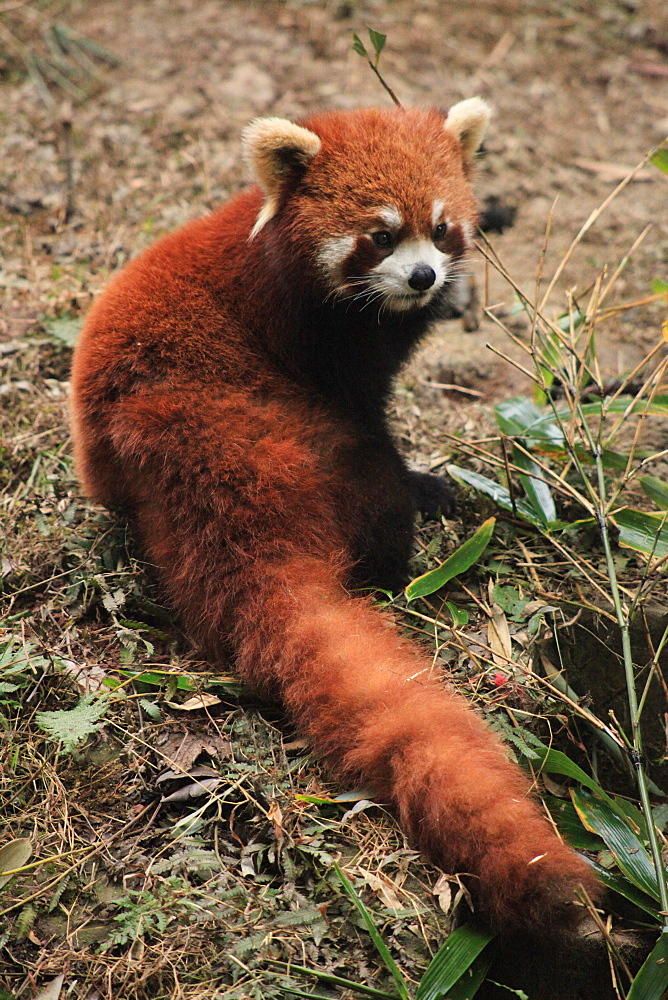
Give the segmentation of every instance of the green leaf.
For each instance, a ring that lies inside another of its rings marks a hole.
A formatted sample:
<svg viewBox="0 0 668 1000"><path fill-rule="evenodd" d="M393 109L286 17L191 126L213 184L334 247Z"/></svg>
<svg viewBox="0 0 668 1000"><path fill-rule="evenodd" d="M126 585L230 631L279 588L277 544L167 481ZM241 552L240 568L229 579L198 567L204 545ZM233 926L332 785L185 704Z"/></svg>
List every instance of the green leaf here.
<svg viewBox="0 0 668 1000"><path fill-rule="evenodd" d="M657 920L661 920L658 908L652 898L638 888L624 876L616 872L612 872L593 861L586 859L594 870L600 882L605 886L625 898Z"/></svg>
<svg viewBox="0 0 668 1000"><path fill-rule="evenodd" d="M497 423L504 434L510 437L521 437L537 445L547 441L562 445L564 440L562 432L554 422L552 416L548 415L527 397L514 397L498 404L495 408L495 412Z"/></svg>
<svg viewBox="0 0 668 1000"><path fill-rule="evenodd" d="M592 833L584 827L571 801L561 799L551 796L545 796L544 800L552 817L556 824L559 831L570 845L580 851L585 850L599 852L604 849L604 843L598 835Z"/></svg>
<svg viewBox="0 0 668 1000"><path fill-rule="evenodd" d="M22 868L28 861L32 853L31 842L29 838L17 838L0 847L0 889L14 876L6 873Z"/></svg>
<svg viewBox="0 0 668 1000"><path fill-rule="evenodd" d="M668 927L664 927L654 948L635 977L627 996L627 1000L663 1000L668 989Z"/></svg>
<svg viewBox="0 0 668 1000"><path fill-rule="evenodd" d="M488 496L501 508L514 513L520 516L534 526L543 529L543 522L537 515L530 504L525 500L518 498L513 503L509 491L498 483L478 473L453 465L448 465L446 470L451 477L460 483L468 485Z"/></svg>
<svg viewBox="0 0 668 1000"><path fill-rule="evenodd" d="M642 841L632 828L628 820L610 807L609 803L584 790L580 791L570 789L573 803L583 823L588 830L601 836L624 875L635 885L654 899L660 899L657 876L651 859Z"/></svg>
<svg viewBox="0 0 668 1000"><path fill-rule="evenodd" d="M353 34L353 43L352 47L355 52L363 57L369 59L368 54L366 49L363 43L357 34Z"/></svg>
<svg viewBox="0 0 668 1000"><path fill-rule="evenodd" d="M474 929L465 924L453 932L439 949L424 974L415 995L415 1000L438 1000L446 995L464 975L474 961L494 937L492 933Z"/></svg>
<svg viewBox="0 0 668 1000"><path fill-rule="evenodd" d="M453 623L456 627L463 627L467 625L469 621L469 613L464 609L459 609L452 601L446 601L445 603L449 610L452 617Z"/></svg>
<svg viewBox="0 0 668 1000"><path fill-rule="evenodd" d="M369 37L374 49L377 60L380 55L385 45L387 36L367 26Z"/></svg>
<svg viewBox="0 0 668 1000"><path fill-rule="evenodd" d="M579 309L574 309L573 311L561 314L558 318L558 327L562 332L569 333L571 329L576 330L585 321L585 316ZM561 344L557 339L555 347L558 344L559 352L557 356L559 363L562 363Z"/></svg>
<svg viewBox="0 0 668 1000"><path fill-rule="evenodd" d="M668 293L668 282L661 279L653 279L651 286L652 292L655 294L661 294Z"/></svg>
<svg viewBox="0 0 668 1000"><path fill-rule="evenodd" d="M496 518L489 518L450 556L437 568L422 575L413 580L405 589L406 596L409 601L431 594L438 590L454 577L463 573L471 567L480 557L488 545L493 533Z"/></svg>
<svg viewBox="0 0 668 1000"><path fill-rule="evenodd" d="M109 701L104 697L84 696L74 709L36 713L35 719L38 726L54 738L60 740L63 744L63 749L67 752L71 751L77 744L102 727L97 721L105 714L109 707Z"/></svg>
<svg viewBox="0 0 668 1000"><path fill-rule="evenodd" d="M393 978L398 993L401 1000L408 1000L409 996L404 978L392 957L383 939L374 922L371 914L338 864L334 863L334 868L346 893L352 901L362 918L376 948L383 962Z"/></svg>
<svg viewBox="0 0 668 1000"><path fill-rule="evenodd" d="M474 960L469 968L452 987L447 994L447 1000L472 1000L479 988L485 981L493 959L491 948L484 951Z"/></svg>
<svg viewBox="0 0 668 1000"><path fill-rule="evenodd" d="M557 520L557 513L551 490L544 480L544 473L533 460L516 446L513 446L513 463L524 470L529 474L520 476L520 480L524 489L526 496L534 510L545 526Z"/></svg>
<svg viewBox="0 0 668 1000"><path fill-rule="evenodd" d="M668 174L668 144L661 147L650 159L650 162L663 172Z"/></svg>
<svg viewBox="0 0 668 1000"><path fill-rule="evenodd" d="M662 510L668 510L668 484L653 475L646 475L639 479L641 487L647 496Z"/></svg>
<svg viewBox="0 0 668 1000"><path fill-rule="evenodd" d="M611 802L606 794L595 781L591 778L563 752L546 747L533 745L541 761L541 769L549 773L556 773L573 779Z"/></svg>
<svg viewBox="0 0 668 1000"><path fill-rule="evenodd" d="M668 395L655 395L651 401L645 398L633 399L621 396L614 400L604 400L605 412L615 414L625 413L628 409L629 413L645 413L649 415L668 415ZM599 415L602 411L602 405L601 401L592 402L582 405L581 410L584 416ZM559 411L559 415L564 419L569 419L571 415L568 409Z"/></svg>
<svg viewBox="0 0 668 1000"><path fill-rule="evenodd" d="M353 991L363 995L378 998L382 1000L396 1000L396 995L385 992L317 969L306 967L292 963L287 963L271 959L267 959L271 964L281 966L289 975L298 974L312 977L333 987L339 987Z"/></svg>
<svg viewBox="0 0 668 1000"><path fill-rule="evenodd" d="M668 521L664 514L657 514L645 512L629 508L625 508L610 516L612 520L619 529L619 540L620 544L635 550L661 558L668 554Z"/></svg>
<svg viewBox="0 0 668 1000"><path fill-rule="evenodd" d="M65 313L58 318L44 318L42 322L48 334L55 339L60 341L70 347L74 347L76 343L83 323L83 319L79 317L72 317L69 313Z"/></svg>
<svg viewBox="0 0 668 1000"><path fill-rule="evenodd" d="M606 414L635 413L645 413L649 415L668 415L668 395L655 395L651 401L645 398L632 399L628 396L621 396L615 399L598 400L581 405L579 409L583 416L600 416L604 407ZM513 436L519 436L523 433L531 437L536 445L542 439L554 434L554 442L558 443L554 432L556 428L563 443L563 436L554 422L555 416L563 422L569 422L571 418L571 413L570 409L563 407L556 411L556 415L551 412L543 414L531 424L524 432L516 431Z"/></svg>
<svg viewBox="0 0 668 1000"><path fill-rule="evenodd" d="M154 701L152 701L147 698L139 698L139 704L150 718L156 721L161 721L162 715L159 705Z"/></svg>

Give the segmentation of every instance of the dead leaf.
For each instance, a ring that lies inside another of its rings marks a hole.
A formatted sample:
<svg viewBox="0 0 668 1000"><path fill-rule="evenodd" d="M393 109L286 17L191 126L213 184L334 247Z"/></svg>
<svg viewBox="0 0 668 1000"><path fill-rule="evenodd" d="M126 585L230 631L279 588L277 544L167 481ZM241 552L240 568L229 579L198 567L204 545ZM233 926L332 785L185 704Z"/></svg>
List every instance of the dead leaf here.
<svg viewBox="0 0 668 1000"><path fill-rule="evenodd" d="M268 818L273 825L274 835L278 841L282 841L285 835L282 824L283 822L283 815L278 802L272 798L268 812Z"/></svg>
<svg viewBox="0 0 668 1000"><path fill-rule="evenodd" d="M342 826L349 822L352 817L372 806L377 805L372 800L364 798L357 801L352 807L344 813L341 819L341 824Z"/></svg>
<svg viewBox="0 0 668 1000"><path fill-rule="evenodd" d="M229 741L215 734L194 731L180 732L171 732L159 749L165 760L177 769L182 768L184 772L190 770L191 766L201 753L224 760L230 759L232 753Z"/></svg>
<svg viewBox="0 0 668 1000"><path fill-rule="evenodd" d="M18 838L11 841L0 848L0 888L6 884L13 876L13 873L18 869L22 868L27 862L32 854L31 841L27 838Z"/></svg>
<svg viewBox="0 0 668 1000"><path fill-rule="evenodd" d="M207 777L220 777L220 773L213 768L204 765L190 768L186 771L178 770L168 770L161 773L156 779L156 783L159 784L188 777L194 778Z"/></svg>
<svg viewBox="0 0 668 1000"><path fill-rule="evenodd" d="M437 881L432 889L432 894L437 897L440 909L445 913L449 913L452 907L452 891L450 883L450 877L443 873Z"/></svg>
<svg viewBox="0 0 668 1000"><path fill-rule="evenodd" d="M567 787L555 781L548 775L544 772L540 774L545 787L548 792L558 798L567 799L570 797Z"/></svg>
<svg viewBox="0 0 668 1000"><path fill-rule="evenodd" d="M166 704L171 708L184 711L196 711L216 705L221 704L221 699L215 695L204 692L193 696L181 704L167 700Z"/></svg>
<svg viewBox="0 0 668 1000"><path fill-rule="evenodd" d="M163 803L174 802L183 802L193 798L202 797L211 793L224 780L219 776L215 778L205 778L194 783L186 784L169 795L165 796L162 800Z"/></svg>
<svg viewBox="0 0 668 1000"><path fill-rule="evenodd" d="M512 658L512 647L509 626L505 614L498 605L493 605L489 620L487 631L488 645L490 646L495 664L502 667L507 667Z"/></svg>
<svg viewBox="0 0 668 1000"><path fill-rule="evenodd" d="M60 995L64 979L64 974L60 974L43 987L36 995L35 1000L59 1000Z"/></svg>
<svg viewBox="0 0 668 1000"><path fill-rule="evenodd" d="M400 910L404 908L400 901L395 889L394 884L387 876L381 877L362 868L356 869L363 875L368 885L386 907L393 910Z"/></svg>

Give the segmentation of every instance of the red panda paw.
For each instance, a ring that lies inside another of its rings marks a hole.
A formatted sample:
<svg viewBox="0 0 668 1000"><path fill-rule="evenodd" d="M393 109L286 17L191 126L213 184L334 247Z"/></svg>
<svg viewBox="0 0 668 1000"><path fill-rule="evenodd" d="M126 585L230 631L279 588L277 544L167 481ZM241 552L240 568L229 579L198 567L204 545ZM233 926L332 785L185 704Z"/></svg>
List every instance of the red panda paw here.
<svg viewBox="0 0 668 1000"><path fill-rule="evenodd" d="M489 849L480 867L478 883L473 893L483 913L495 929L504 934L520 930L536 936L543 936L559 931L574 929L587 915L582 889L595 904L601 894L601 887L588 863L553 836L546 845L544 836L541 846L535 853L504 847Z"/></svg>

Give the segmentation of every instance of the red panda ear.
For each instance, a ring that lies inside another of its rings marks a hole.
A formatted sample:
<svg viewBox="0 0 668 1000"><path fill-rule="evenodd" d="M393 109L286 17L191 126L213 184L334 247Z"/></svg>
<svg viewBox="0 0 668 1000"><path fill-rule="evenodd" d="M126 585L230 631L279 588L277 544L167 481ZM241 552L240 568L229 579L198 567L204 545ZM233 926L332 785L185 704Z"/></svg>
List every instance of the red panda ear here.
<svg viewBox="0 0 668 1000"><path fill-rule="evenodd" d="M251 240L273 216L277 210L281 191L285 181L298 172L303 170L320 150L322 140L313 132L282 118L259 118L252 121L242 133L242 143L246 159L265 194L265 203L251 232Z"/></svg>
<svg viewBox="0 0 668 1000"><path fill-rule="evenodd" d="M474 97L461 101L450 108L445 123L444 127L453 134L460 144L466 161L472 160L481 143L491 115L491 109L485 101L478 97Z"/></svg>

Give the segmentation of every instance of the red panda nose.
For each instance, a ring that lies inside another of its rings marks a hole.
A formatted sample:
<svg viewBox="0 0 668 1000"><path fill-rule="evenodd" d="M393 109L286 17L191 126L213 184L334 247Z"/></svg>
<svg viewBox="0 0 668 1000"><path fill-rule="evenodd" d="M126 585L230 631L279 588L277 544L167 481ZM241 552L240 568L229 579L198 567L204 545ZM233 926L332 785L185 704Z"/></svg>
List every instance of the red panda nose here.
<svg viewBox="0 0 668 1000"><path fill-rule="evenodd" d="M435 283L436 275L432 267L425 265L421 265L416 267L408 279L408 285L413 289L419 291L425 291Z"/></svg>

